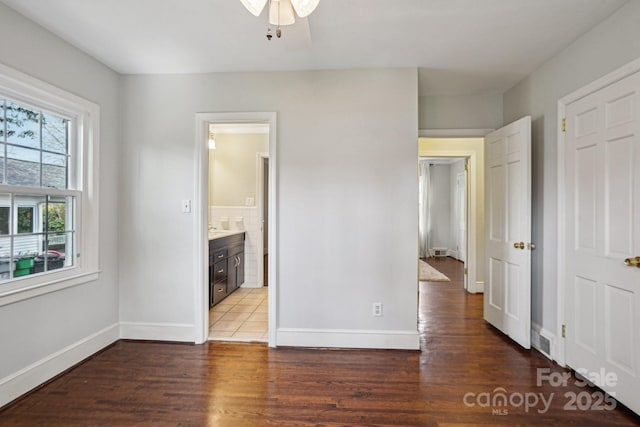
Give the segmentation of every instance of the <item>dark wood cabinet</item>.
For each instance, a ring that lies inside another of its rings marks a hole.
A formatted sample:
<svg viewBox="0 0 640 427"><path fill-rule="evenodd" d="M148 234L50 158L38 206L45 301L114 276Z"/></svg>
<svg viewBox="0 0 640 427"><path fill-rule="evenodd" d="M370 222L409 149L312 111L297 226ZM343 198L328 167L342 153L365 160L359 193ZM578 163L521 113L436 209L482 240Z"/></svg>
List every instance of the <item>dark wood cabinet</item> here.
<svg viewBox="0 0 640 427"><path fill-rule="evenodd" d="M218 303L238 288L244 283L244 250L245 232L218 238L209 241L209 306L211 307Z"/></svg>

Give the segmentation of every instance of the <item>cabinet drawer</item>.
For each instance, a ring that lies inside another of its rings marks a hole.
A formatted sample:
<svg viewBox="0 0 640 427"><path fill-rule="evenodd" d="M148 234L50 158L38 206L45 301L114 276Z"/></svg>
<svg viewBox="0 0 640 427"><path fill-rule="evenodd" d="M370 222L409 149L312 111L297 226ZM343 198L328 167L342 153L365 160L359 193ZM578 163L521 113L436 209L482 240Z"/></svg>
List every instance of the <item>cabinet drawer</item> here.
<svg viewBox="0 0 640 427"><path fill-rule="evenodd" d="M226 285L224 284L214 284L212 288L212 296L213 304L216 304L222 300L226 295Z"/></svg>
<svg viewBox="0 0 640 427"><path fill-rule="evenodd" d="M227 248L222 248L224 249L220 249L214 252L213 253L212 258L213 256L213 262L215 263L224 259L227 257Z"/></svg>
<svg viewBox="0 0 640 427"><path fill-rule="evenodd" d="M223 281L225 281L227 277L227 262L226 260L224 261L216 262L213 267L214 282Z"/></svg>

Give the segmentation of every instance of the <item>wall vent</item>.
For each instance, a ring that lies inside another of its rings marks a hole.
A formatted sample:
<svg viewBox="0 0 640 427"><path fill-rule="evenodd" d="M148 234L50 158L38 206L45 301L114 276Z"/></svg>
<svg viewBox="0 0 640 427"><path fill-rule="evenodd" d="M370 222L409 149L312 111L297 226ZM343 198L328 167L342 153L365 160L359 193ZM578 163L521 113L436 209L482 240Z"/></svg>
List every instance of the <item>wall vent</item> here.
<svg viewBox="0 0 640 427"><path fill-rule="evenodd" d="M539 337L539 341L540 351L546 354L546 355L550 355L550 340L544 336L540 335Z"/></svg>
<svg viewBox="0 0 640 427"><path fill-rule="evenodd" d="M432 256L435 257L446 257L447 255L447 248L437 247L439 248L432 248Z"/></svg>

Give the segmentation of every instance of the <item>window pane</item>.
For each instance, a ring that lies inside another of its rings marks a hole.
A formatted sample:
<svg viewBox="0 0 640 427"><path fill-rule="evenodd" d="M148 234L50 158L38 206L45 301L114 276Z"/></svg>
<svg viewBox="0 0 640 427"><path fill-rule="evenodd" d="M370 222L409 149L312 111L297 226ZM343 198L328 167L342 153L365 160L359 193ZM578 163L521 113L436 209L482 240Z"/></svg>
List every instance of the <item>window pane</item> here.
<svg viewBox="0 0 640 427"><path fill-rule="evenodd" d="M66 159L67 159L66 155L55 154L44 152L43 151L42 163L45 164L66 167Z"/></svg>
<svg viewBox="0 0 640 427"><path fill-rule="evenodd" d="M16 223L13 226L13 233L16 234L37 233L42 231L41 224L40 206L45 204L46 196L30 195L14 195L14 203L13 205L16 210L12 217ZM44 248L41 246L36 249L37 254Z"/></svg>
<svg viewBox="0 0 640 427"><path fill-rule="evenodd" d="M10 257L10 238L0 238L0 281L4 281L10 279L10 272L13 268Z"/></svg>
<svg viewBox="0 0 640 427"><path fill-rule="evenodd" d="M4 128L5 118L4 120L5 114L5 101L4 99L0 99L0 141L5 141L4 136Z"/></svg>
<svg viewBox="0 0 640 427"><path fill-rule="evenodd" d="M57 166L43 165L43 180L42 187L65 189L67 188L67 173L66 168Z"/></svg>
<svg viewBox="0 0 640 427"><path fill-rule="evenodd" d="M50 232L61 232L73 230L73 197L63 198L65 197L55 197L49 196L49 199L46 211L43 216L43 230Z"/></svg>
<svg viewBox="0 0 640 427"><path fill-rule="evenodd" d="M73 258L73 241L74 233L71 232L67 233L56 233L48 234L48 239L47 241L48 249L45 257L44 254L39 258L45 263L44 269L51 270L74 265Z"/></svg>
<svg viewBox="0 0 640 427"><path fill-rule="evenodd" d="M10 196L7 194L0 194L0 235L5 235L9 234L10 207Z"/></svg>
<svg viewBox="0 0 640 427"><path fill-rule="evenodd" d="M58 188L62 189L67 188L67 168L66 164L68 156L48 153L43 153L42 184L43 187Z"/></svg>
<svg viewBox="0 0 640 427"><path fill-rule="evenodd" d="M0 143L0 183L4 183L5 159L5 145L4 143Z"/></svg>
<svg viewBox="0 0 640 427"><path fill-rule="evenodd" d="M17 234L34 233L34 207L27 207L19 206L17 212Z"/></svg>
<svg viewBox="0 0 640 427"><path fill-rule="evenodd" d="M13 255L15 263L14 268L14 277L20 277L33 274L34 270L35 258L40 252L39 248L42 246L42 236L34 235L28 235L24 236L17 236L13 238Z"/></svg>
<svg viewBox="0 0 640 427"><path fill-rule="evenodd" d="M32 186L40 186L40 151L36 150L12 146L8 146L7 153L8 157L7 162L7 184L13 185Z"/></svg>
<svg viewBox="0 0 640 427"><path fill-rule="evenodd" d="M40 112L34 111L27 107L7 101L6 108L7 142L27 147L40 148Z"/></svg>
<svg viewBox="0 0 640 427"><path fill-rule="evenodd" d="M60 117L52 115L47 113L43 113L42 118L42 146L43 150L51 151L63 154L67 154L68 150L68 131L69 121Z"/></svg>

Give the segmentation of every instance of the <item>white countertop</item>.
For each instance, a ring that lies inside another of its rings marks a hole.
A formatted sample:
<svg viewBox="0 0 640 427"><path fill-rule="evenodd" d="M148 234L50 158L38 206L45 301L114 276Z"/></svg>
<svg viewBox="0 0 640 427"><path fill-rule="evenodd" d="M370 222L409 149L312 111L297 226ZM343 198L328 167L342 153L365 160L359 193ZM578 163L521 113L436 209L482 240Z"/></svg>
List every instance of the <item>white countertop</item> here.
<svg viewBox="0 0 640 427"><path fill-rule="evenodd" d="M212 230L208 232L208 238L210 241L235 235L245 233L245 230Z"/></svg>

